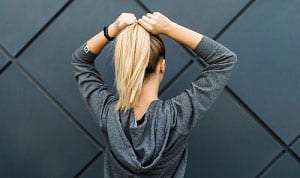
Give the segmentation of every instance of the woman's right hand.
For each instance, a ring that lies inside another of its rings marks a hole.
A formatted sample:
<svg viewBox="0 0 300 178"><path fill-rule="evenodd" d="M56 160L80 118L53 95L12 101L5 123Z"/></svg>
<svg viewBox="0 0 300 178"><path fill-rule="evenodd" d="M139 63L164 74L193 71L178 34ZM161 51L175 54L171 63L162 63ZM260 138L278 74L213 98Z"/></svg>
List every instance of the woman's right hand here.
<svg viewBox="0 0 300 178"><path fill-rule="evenodd" d="M144 16L138 20L138 23L144 27L149 33L154 34L163 34L167 35L172 28L173 22L161 13L157 12L152 13L154 14L148 13L147 12L146 16Z"/></svg>

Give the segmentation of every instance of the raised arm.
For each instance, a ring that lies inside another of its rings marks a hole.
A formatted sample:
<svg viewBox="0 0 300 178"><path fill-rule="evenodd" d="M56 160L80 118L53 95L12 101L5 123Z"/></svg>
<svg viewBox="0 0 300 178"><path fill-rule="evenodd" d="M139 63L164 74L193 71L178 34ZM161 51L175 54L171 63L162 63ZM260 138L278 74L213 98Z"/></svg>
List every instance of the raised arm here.
<svg viewBox="0 0 300 178"><path fill-rule="evenodd" d="M169 19L165 16L162 14L158 12L154 12L153 14L149 13L148 13L144 16L138 21L146 30L153 34L162 34L166 35L180 43L192 49L194 49L199 42L200 42L203 37L203 35L192 30L177 24Z"/></svg>
<svg viewBox="0 0 300 178"><path fill-rule="evenodd" d="M173 121L172 125L179 134L188 135L199 119L203 118L206 113L215 101L217 97L223 90L230 77L235 64L237 62L237 58L236 54L221 44L208 37L173 22L160 13L155 13L151 14L148 14L138 21L150 32L156 34L164 34L192 49L196 54L204 60L208 64L201 73L194 75L199 77L191 83L191 87L185 90L180 94L166 101L170 104L172 112L176 116Z"/></svg>
<svg viewBox="0 0 300 178"><path fill-rule="evenodd" d="M103 124L106 117L102 117L107 113L107 107L110 102L115 97L108 90L104 82L103 83L102 77L96 68L94 64L95 59L106 45L108 41L104 35L103 30L85 42L78 48L73 52L72 57L72 62L74 74L81 94L84 101L90 110L97 120L97 122L101 128ZM116 36L123 28L137 21L133 14L123 13L108 27L108 32L111 37Z"/></svg>

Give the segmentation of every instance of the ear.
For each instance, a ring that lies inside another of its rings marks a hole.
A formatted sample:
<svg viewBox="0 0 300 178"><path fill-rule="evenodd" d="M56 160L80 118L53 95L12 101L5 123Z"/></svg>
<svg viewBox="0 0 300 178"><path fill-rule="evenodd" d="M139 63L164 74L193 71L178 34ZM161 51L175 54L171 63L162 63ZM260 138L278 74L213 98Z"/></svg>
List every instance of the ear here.
<svg viewBox="0 0 300 178"><path fill-rule="evenodd" d="M163 73L165 72L165 67L166 63L165 65L165 60L162 56L160 59L160 72Z"/></svg>

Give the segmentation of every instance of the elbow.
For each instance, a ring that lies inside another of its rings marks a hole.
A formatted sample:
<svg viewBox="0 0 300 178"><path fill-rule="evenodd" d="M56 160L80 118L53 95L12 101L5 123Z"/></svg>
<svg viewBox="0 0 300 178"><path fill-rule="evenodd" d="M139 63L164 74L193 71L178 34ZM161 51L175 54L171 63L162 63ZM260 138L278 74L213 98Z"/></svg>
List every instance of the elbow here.
<svg viewBox="0 0 300 178"><path fill-rule="evenodd" d="M234 62L237 62L237 54L235 53L233 53L233 57L232 57Z"/></svg>
<svg viewBox="0 0 300 178"><path fill-rule="evenodd" d="M71 65L76 65L74 64L78 63L78 58L76 52L77 51L74 51L71 56Z"/></svg>
<svg viewBox="0 0 300 178"><path fill-rule="evenodd" d="M232 63L236 63L237 61L237 54L235 52L231 51L230 52L228 56L229 61Z"/></svg>

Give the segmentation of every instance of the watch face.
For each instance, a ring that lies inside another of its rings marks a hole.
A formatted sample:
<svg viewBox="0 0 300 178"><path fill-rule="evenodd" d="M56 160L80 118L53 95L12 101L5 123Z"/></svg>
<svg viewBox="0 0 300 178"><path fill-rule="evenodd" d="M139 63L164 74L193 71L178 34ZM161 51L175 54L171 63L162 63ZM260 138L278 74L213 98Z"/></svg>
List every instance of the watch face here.
<svg viewBox="0 0 300 178"><path fill-rule="evenodd" d="M87 46L85 44L84 48L84 52L87 53L89 52L89 50Z"/></svg>

